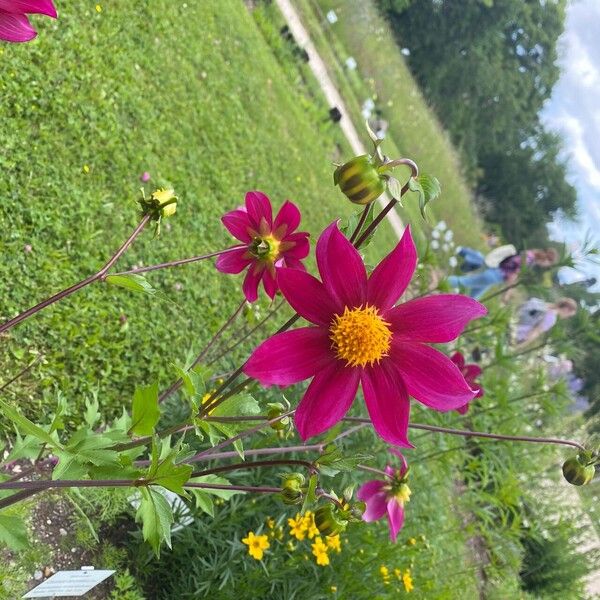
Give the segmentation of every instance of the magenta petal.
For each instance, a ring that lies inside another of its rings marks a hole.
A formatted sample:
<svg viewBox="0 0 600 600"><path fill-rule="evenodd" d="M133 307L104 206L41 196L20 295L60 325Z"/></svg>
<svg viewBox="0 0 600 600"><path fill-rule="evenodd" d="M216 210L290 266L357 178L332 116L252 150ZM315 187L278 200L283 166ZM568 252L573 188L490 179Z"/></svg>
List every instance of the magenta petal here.
<svg viewBox="0 0 600 600"><path fill-rule="evenodd" d="M337 302L341 311L346 306L352 308L366 303L367 282L366 269L358 252L345 236L338 229L337 222L333 222L322 233L317 243L316 254L317 262L323 283L330 294Z"/></svg>
<svg viewBox="0 0 600 600"><path fill-rule="evenodd" d="M391 358L401 375L410 395L420 402L438 411L447 411L456 409L467 403L474 397L475 393L468 385L457 366L444 354L424 344L401 342L394 339L392 343Z"/></svg>
<svg viewBox="0 0 600 600"><path fill-rule="evenodd" d="M462 353L457 351L458 352L456 352L450 356L450 358L457 366L460 370L462 370L465 364L464 355L463 357Z"/></svg>
<svg viewBox="0 0 600 600"><path fill-rule="evenodd" d="M388 520L390 532L390 539L395 542L398 534L404 523L404 509L402 505L397 502L394 498L393 498L388 501L387 506Z"/></svg>
<svg viewBox="0 0 600 600"><path fill-rule="evenodd" d="M244 256L247 252L245 248L240 248L239 250L226 253L219 256L218 257L215 264L216 268L221 272L231 274L238 274L249 265L253 262L253 257L248 258Z"/></svg>
<svg viewBox="0 0 600 600"><path fill-rule="evenodd" d="M253 237L249 234L248 230L251 226L248 214L245 210L236 209L225 214L221 219L222 223L233 236L244 243L250 243Z"/></svg>
<svg viewBox="0 0 600 600"><path fill-rule="evenodd" d="M330 348L330 343L327 331L321 328L313 327L306 327L277 334L268 339L258 346L244 366L244 372L249 376L256 379L263 385L289 385L309 378L328 365L334 360Z"/></svg>
<svg viewBox="0 0 600 600"><path fill-rule="evenodd" d="M4 12L0 12L0 40L11 42L26 42L35 38L37 34L24 14L11 14Z"/></svg>
<svg viewBox="0 0 600 600"><path fill-rule="evenodd" d="M417 264L417 252L410 231L410 227L407 227L399 243L379 264L371 274L368 283L368 303L383 309L389 308L395 304L404 292L412 277Z"/></svg>
<svg viewBox="0 0 600 600"><path fill-rule="evenodd" d="M300 259L306 258L309 254L310 248L308 233L302 232L297 232L285 237L284 242L294 242L294 246L284 251L283 254L286 259L289 257Z"/></svg>
<svg viewBox="0 0 600 600"><path fill-rule="evenodd" d="M466 404L456 409L459 414L463 415L468 413L469 409L469 403Z"/></svg>
<svg viewBox="0 0 600 600"><path fill-rule="evenodd" d="M339 360L335 360L328 367L317 373L300 402L295 413L295 422L299 435L303 440L318 435L331 427L341 420L349 409L356 395L359 381L359 369L345 367Z"/></svg>
<svg viewBox="0 0 600 600"><path fill-rule="evenodd" d="M302 317L315 324L329 327L335 310L335 305L322 283L308 273L296 269L282 268L277 270L280 289L288 302Z"/></svg>
<svg viewBox="0 0 600 600"><path fill-rule="evenodd" d="M267 269L264 273L263 278L263 283L265 291L269 298L273 299L278 289L279 289L277 281L276 275Z"/></svg>
<svg viewBox="0 0 600 600"><path fill-rule="evenodd" d="M283 237L290 234L296 230L300 224L301 216L300 212L296 205L290 201L286 200L280 209L275 219L273 226L273 230ZM281 233L278 231L281 227Z"/></svg>
<svg viewBox="0 0 600 600"><path fill-rule="evenodd" d="M243 283L242 290L248 302L255 302L258 298L258 286L262 278L264 270L262 265L258 264L252 264L248 270Z"/></svg>
<svg viewBox="0 0 600 600"><path fill-rule="evenodd" d="M305 272L306 272L306 268L303 263L299 260L295 258L285 257L283 261L286 268L288 268L298 270Z"/></svg>
<svg viewBox="0 0 600 600"><path fill-rule="evenodd" d="M42 14L54 18L58 17L57 16L56 10L51 0L0 0L0 11L16 14L23 14L27 13L34 14Z"/></svg>
<svg viewBox="0 0 600 600"><path fill-rule="evenodd" d="M376 431L386 442L400 446L412 448L412 444L408 440L407 436L410 411L410 404L408 394L399 373L390 360L385 360L377 365L364 369L361 378L365 400L371 420Z"/></svg>
<svg viewBox="0 0 600 600"><path fill-rule="evenodd" d="M454 294L440 294L411 300L385 312L385 319L390 323L395 338L415 342L445 343L456 339L471 320L487 315L487 308L475 300L466 296Z"/></svg>
<svg viewBox="0 0 600 600"><path fill-rule="evenodd" d="M385 484L382 480L371 480L366 482L361 486L357 492L357 499L361 501L368 502L371 497L375 494L379 493Z"/></svg>
<svg viewBox="0 0 600 600"><path fill-rule="evenodd" d="M465 366L461 370L466 380L477 378L482 373L482 369L478 365L474 364L469 364Z"/></svg>
<svg viewBox="0 0 600 600"><path fill-rule="evenodd" d="M357 495L357 498L366 502L366 509L362 516L362 519L367 522L372 522L381 518L385 515L387 502L386 497L386 492L380 491L372 495L368 499L364 499ZM370 483L378 483L383 486L383 482L369 482L360 488L359 493L364 487Z"/></svg>
<svg viewBox="0 0 600 600"><path fill-rule="evenodd" d="M269 198L263 193L259 191L251 191L246 194L245 199L245 203L248 214L252 222L255 226L257 230L260 228L261 219L264 218L270 230L272 227L272 208Z"/></svg>

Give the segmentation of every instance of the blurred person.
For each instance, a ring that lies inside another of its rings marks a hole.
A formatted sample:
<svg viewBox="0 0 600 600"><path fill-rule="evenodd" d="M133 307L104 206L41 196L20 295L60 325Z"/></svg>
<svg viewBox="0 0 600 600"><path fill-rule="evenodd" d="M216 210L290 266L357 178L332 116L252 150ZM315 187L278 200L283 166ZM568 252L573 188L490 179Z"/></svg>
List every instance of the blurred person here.
<svg viewBox="0 0 600 600"><path fill-rule="evenodd" d="M482 270L463 275L447 277L451 288L463 288L468 295L479 300L492 286L499 284L513 285L517 283L522 266L530 267L535 266L547 268L557 263L559 258L558 252L553 248L547 249L530 249L521 254L513 254L502 259L496 267L488 267ZM458 251L465 251L463 247Z"/></svg>
<svg viewBox="0 0 600 600"><path fill-rule="evenodd" d="M577 311L577 304L572 298L561 298L554 303L548 303L538 298L531 298L518 309L518 320L515 338L518 346L525 346L553 327L559 318L568 318L575 315Z"/></svg>

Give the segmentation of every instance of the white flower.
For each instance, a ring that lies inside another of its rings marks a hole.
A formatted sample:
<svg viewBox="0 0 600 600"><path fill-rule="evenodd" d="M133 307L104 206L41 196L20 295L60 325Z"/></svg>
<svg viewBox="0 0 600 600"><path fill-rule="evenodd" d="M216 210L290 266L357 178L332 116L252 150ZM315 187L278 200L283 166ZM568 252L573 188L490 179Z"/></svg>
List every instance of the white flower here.
<svg viewBox="0 0 600 600"><path fill-rule="evenodd" d="M448 244L446 243L445 242L442 246L442 250L445 252L448 252L450 248Z"/></svg>
<svg viewBox="0 0 600 600"><path fill-rule="evenodd" d="M456 268L458 263L457 259L455 256L451 256L448 261L449 266L453 268Z"/></svg>
<svg viewBox="0 0 600 600"><path fill-rule="evenodd" d="M437 226L435 227L441 231L445 231L447 229L447 225L445 221L443 220L439 222L438 222Z"/></svg>
<svg viewBox="0 0 600 600"><path fill-rule="evenodd" d="M438 241L434 239L434 240L431 241L431 248L435 250L439 249L439 245L440 246Z"/></svg>
<svg viewBox="0 0 600 600"><path fill-rule="evenodd" d="M438 239L440 237L440 233L437 229L433 229L432 233L432 237L436 239Z"/></svg>
<svg viewBox="0 0 600 600"><path fill-rule="evenodd" d="M445 234L444 239L449 242L453 240L453 231L451 230L447 230Z"/></svg>

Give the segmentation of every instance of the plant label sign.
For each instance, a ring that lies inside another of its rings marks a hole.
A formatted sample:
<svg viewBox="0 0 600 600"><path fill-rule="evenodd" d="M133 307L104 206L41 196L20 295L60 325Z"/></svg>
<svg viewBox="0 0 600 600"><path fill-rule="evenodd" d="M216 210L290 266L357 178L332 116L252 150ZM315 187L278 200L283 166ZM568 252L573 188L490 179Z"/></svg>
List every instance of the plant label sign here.
<svg viewBox="0 0 600 600"><path fill-rule="evenodd" d="M82 596L116 572L113 570L97 570L85 568L78 571L60 571L55 574L35 588L26 593L22 598L50 598L66 596Z"/></svg>

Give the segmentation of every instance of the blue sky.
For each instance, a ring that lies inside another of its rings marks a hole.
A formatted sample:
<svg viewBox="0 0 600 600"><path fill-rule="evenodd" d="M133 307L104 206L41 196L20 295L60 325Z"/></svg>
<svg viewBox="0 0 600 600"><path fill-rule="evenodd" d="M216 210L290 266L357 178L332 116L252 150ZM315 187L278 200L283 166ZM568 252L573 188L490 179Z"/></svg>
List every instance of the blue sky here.
<svg viewBox="0 0 600 600"><path fill-rule="evenodd" d="M578 218L576 223L559 218L549 227L553 239L566 242L575 255L587 231L600 243L600 0L571 0L568 10L565 31L559 42L559 62L562 73L553 90L552 96L542 111L542 121L549 127L562 135L569 166L569 179L578 191ZM582 279L592 274L599 282L594 289L600 290L600 266L582 263L579 268L586 273L560 273L567 280Z"/></svg>

